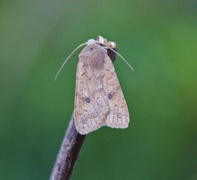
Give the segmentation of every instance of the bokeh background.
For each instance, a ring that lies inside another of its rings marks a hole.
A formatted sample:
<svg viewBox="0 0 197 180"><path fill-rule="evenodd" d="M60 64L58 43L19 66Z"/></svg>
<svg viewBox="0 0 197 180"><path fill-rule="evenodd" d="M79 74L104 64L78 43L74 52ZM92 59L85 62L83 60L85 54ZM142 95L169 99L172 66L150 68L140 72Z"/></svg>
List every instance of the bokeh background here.
<svg viewBox="0 0 197 180"><path fill-rule="evenodd" d="M62 63L75 47L91 38L96 38L98 34L118 44L118 50L135 69L134 74L120 58L116 59L115 66L131 115L131 120L129 128L124 130L116 130L105 127L87 136L71 179L99 179L166 180L197 180L197 1L193 0L126 0L118 1L102 0L98 1L92 0L56 0L25 0L11 1L1 0L0 5L0 179L14 179L27 180L49 179L50 174L70 118L73 111L76 67L80 50L71 58L62 71L57 81L53 80Z"/></svg>

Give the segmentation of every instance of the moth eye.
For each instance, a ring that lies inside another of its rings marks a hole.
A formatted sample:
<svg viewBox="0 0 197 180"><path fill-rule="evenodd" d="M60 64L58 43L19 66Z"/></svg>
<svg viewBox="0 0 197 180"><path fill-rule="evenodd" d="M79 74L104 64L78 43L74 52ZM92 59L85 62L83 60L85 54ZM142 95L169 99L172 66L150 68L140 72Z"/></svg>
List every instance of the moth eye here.
<svg viewBox="0 0 197 180"><path fill-rule="evenodd" d="M90 98L86 97L85 99L84 97L84 101L88 103L90 103Z"/></svg>
<svg viewBox="0 0 197 180"><path fill-rule="evenodd" d="M89 51L93 51L94 48L90 48Z"/></svg>
<svg viewBox="0 0 197 180"><path fill-rule="evenodd" d="M111 93L108 94L108 99L112 99L113 98L113 94Z"/></svg>

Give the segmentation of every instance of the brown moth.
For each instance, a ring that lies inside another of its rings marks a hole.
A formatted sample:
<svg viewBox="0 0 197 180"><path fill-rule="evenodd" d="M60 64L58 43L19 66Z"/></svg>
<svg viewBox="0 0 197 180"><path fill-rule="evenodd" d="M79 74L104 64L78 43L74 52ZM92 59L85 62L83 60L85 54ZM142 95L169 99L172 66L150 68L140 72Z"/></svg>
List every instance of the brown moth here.
<svg viewBox="0 0 197 180"><path fill-rule="evenodd" d="M74 115L75 125L78 132L83 135L91 132L98 129L103 126L106 126L114 128L127 128L129 123L129 113L125 99L118 80L113 64L107 53L106 48L110 47L115 48L116 44L112 42L108 42L100 36L97 41L93 40L89 40L86 47L82 51L79 55L79 60L77 68L76 79L76 87L75 98Z"/></svg>
<svg viewBox="0 0 197 180"><path fill-rule="evenodd" d="M70 57L76 50L82 46L87 45L82 51L79 55L79 60L77 68L76 79L75 99L74 112L74 120L77 131L82 135L87 134L98 129L103 126L107 126L113 128L127 128L130 120L128 108L115 71L112 61L108 55L107 49L109 49L121 57L129 66L133 71L133 69L119 53L115 51L116 47L116 43L112 42L108 42L107 40L100 36L99 36L97 40L91 39L89 41L78 46L65 61L56 76L57 77L64 65Z"/></svg>

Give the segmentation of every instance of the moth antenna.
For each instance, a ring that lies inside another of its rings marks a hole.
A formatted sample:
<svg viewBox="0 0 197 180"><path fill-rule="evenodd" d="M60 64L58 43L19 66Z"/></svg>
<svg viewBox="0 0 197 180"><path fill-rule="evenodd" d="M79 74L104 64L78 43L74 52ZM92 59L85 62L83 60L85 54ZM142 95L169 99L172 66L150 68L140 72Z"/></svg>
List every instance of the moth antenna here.
<svg viewBox="0 0 197 180"><path fill-rule="evenodd" d="M60 68L58 72L55 77L55 80L57 80L57 78L64 66L68 60L78 49L87 44L87 43L87 42L80 45L76 48L74 49L72 53L68 56Z"/></svg>
<svg viewBox="0 0 197 180"><path fill-rule="evenodd" d="M124 57L112 48L110 47L105 46L106 50L107 48L111 50L119 56L130 68L134 73L134 69L133 68Z"/></svg>

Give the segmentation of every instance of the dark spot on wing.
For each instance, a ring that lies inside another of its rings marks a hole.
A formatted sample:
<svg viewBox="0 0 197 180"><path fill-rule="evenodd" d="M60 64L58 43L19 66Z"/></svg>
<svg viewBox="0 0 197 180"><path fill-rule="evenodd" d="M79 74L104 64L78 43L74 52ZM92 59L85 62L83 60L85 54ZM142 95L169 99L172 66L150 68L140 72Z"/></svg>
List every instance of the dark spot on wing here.
<svg viewBox="0 0 197 180"><path fill-rule="evenodd" d="M108 99L112 99L113 98L113 94L111 93L108 94Z"/></svg>
<svg viewBox="0 0 197 180"><path fill-rule="evenodd" d="M84 97L84 101L88 103L90 103L90 98L86 97L85 99Z"/></svg>

